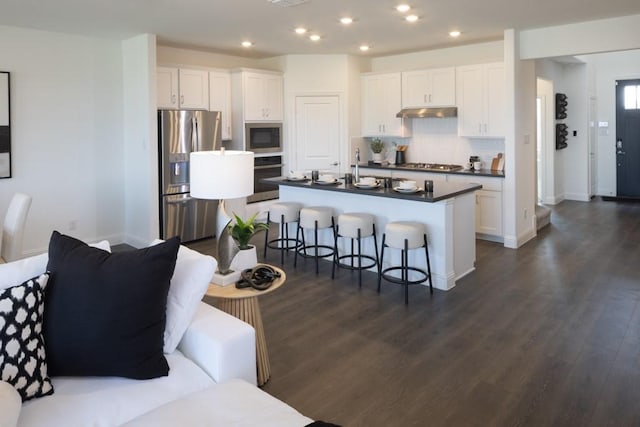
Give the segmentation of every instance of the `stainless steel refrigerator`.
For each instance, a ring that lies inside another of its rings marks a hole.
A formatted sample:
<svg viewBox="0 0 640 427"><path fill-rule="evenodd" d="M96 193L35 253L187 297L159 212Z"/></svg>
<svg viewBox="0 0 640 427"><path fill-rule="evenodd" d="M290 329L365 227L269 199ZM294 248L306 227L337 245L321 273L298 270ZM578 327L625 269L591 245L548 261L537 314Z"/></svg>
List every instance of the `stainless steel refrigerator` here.
<svg viewBox="0 0 640 427"><path fill-rule="evenodd" d="M160 235L164 240L179 235L182 242L186 242L214 236L216 212L218 202L214 200L191 199L189 192L189 159L191 151L207 151L219 149L221 145L221 112L186 110L158 110L159 163L160 227Z"/></svg>

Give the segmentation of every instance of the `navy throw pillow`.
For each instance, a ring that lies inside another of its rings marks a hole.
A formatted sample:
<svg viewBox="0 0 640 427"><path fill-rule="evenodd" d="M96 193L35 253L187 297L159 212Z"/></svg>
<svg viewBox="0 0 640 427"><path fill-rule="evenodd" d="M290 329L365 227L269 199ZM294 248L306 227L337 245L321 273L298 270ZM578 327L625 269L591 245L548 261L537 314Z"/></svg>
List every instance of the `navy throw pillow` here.
<svg viewBox="0 0 640 427"><path fill-rule="evenodd" d="M142 249L111 253L89 246L81 241L54 231L50 240L48 270L51 274L45 297L44 334L50 376L116 376L137 379L147 379L168 375L169 368L163 353L163 337L165 325L167 296L180 242L176 237L157 245Z"/></svg>

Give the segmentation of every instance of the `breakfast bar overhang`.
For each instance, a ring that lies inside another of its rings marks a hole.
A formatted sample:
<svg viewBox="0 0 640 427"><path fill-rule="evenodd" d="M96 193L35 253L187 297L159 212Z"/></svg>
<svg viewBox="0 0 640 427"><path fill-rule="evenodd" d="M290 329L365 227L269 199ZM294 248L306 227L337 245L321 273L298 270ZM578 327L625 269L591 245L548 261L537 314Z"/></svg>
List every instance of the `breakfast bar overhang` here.
<svg viewBox="0 0 640 427"><path fill-rule="evenodd" d="M263 181L279 186L279 199L284 202L298 202L306 206L328 206L333 208L336 216L342 213L355 212L366 212L374 215L376 219L376 229L380 246L386 223L393 221L415 221L424 223L427 230L433 285L437 289L448 290L454 287L457 280L474 271L475 267L475 191L481 189L481 185L473 183L452 183L441 181L434 181L434 190L431 194L423 191L407 194L381 186L371 189L362 189L340 180L333 184L311 182L307 180L293 181L283 178L270 178ZM420 259L417 251L411 251L409 262L424 262L424 253ZM399 263L399 253L394 253L387 257L385 252L385 267L388 262ZM320 239L323 243L333 245L333 241L329 232L321 233ZM372 239L367 239L363 251L372 250Z"/></svg>

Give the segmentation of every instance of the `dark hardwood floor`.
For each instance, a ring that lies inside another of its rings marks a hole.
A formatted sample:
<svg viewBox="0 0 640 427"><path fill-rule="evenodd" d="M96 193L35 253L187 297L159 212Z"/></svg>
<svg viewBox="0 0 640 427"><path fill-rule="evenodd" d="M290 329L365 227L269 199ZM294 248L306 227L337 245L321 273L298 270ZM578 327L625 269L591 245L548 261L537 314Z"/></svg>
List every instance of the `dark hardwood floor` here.
<svg viewBox="0 0 640 427"><path fill-rule="evenodd" d="M640 426L640 204L594 201L590 203L564 202L553 208L552 224L519 250L506 249L501 245L477 240L476 271L458 282L454 289L429 296L427 288L411 287L409 307L405 306L400 286L384 283L381 295L376 294L376 275L367 273L359 290L356 275L341 269L336 280L330 280L331 263L322 262L319 276L314 275L313 260L299 260L298 268L293 270L293 257L285 258L287 282L279 291L260 297L272 369L271 380L262 388L310 417L350 426ZM214 242L206 241L188 245L204 252L213 251ZM272 250L265 261L279 266L280 256ZM255 242L261 249L263 236L256 236Z"/></svg>

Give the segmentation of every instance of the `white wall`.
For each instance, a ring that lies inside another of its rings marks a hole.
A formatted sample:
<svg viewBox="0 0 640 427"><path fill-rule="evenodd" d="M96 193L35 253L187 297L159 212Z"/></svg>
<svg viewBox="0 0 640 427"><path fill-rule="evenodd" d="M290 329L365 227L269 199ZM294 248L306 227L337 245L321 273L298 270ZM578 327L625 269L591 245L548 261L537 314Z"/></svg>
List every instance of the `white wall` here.
<svg viewBox="0 0 640 427"><path fill-rule="evenodd" d="M521 31L519 43L521 59L531 59L606 52L640 48L640 15L628 16L564 25Z"/></svg>
<svg viewBox="0 0 640 427"><path fill-rule="evenodd" d="M564 186L565 200L590 201L589 186L589 150L588 131L589 95L587 85L587 66L583 64L565 64L564 69L565 76L564 85L568 103L567 110L567 118L563 121L568 125L567 148L562 150L562 166L564 170ZM578 136L572 136L575 130Z"/></svg>
<svg viewBox="0 0 640 427"><path fill-rule="evenodd" d="M259 60L200 50L171 47L158 45L156 51L157 63L166 66L182 66L186 65L204 68L214 68L229 69L243 67L270 69L278 72L278 67L273 65L273 61L269 60Z"/></svg>
<svg viewBox="0 0 640 427"><path fill-rule="evenodd" d="M536 199L535 188L536 144L535 121L536 78L534 61L521 61L520 56L518 34L513 30L505 30L505 54L504 58L507 93L506 109L507 113L506 124L505 151L505 178L503 194L504 208L504 243L506 247L518 248L536 235L535 222L535 207Z"/></svg>
<svg viewBox="0 0 640 427"><path fill-rule="evenodd" d="M359 76L362 65L361 61L347 55L289 55L283 57L284 67L285 95L285 122L287 126L287 149L285 161L290 164L294 156L295 145L294 140L295 130L291 128L295 122L295 96L300 95L338 95L340 99L340 144L342 151L340 156L341 170L347 170L349 161L349 139L353 132L359 132L359 115Z"/></svg>
<svg viewBox="0 0 640 427"><path fill-rule="evenodd" d="M159 236L159 200L157 140L156 72L155 35L140 35L123 42L124 101L122 106L124 114L123 130L125 143L125 151L124 155L125 169L126 221L125 226L126 242L136 247L143 247Z"/></svg>
<svg viewBox="0 0 640 427"><path fill-rule="evenodd" d="M0 26L0 70L11 72L11 105L13 178L0 180L0 212L4 213L13 194L19 191L33 195L33 202L28 216L24 242L24 253L28 255L45 251L53 229L87 240L106 238L116 243L121 240L124 227L123 135L121 46L120 42L63 34Z"/></svg>
<svg viewBox="0 0 640 427"><path fill-rule="evenodd" d="M502 40L496 41L431 50L404 54L373 58L371 60L371 69L365 71L379 72L416 70L416 69L466 65L493 62L499 62L503 60L504 52L504 44Z"/></svg>

